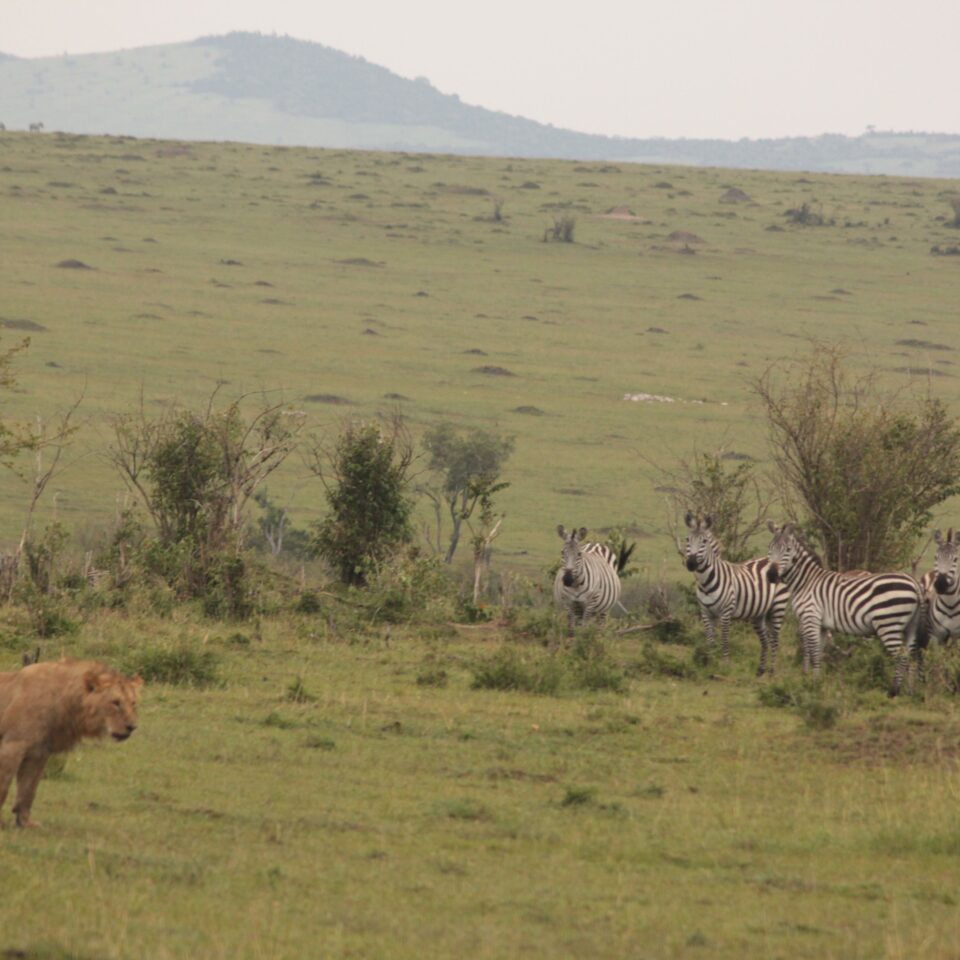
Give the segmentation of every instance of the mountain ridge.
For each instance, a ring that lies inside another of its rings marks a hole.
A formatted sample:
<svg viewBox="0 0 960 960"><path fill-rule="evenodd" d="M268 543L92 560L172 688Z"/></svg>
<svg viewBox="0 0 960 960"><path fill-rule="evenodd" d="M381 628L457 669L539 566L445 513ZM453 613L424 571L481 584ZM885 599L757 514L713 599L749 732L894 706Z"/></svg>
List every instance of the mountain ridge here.
<svg viewBox="0 0 960 960"><path fill-rule="evenodd" d="M40 121L47 129L75 133L104 133L176 139L230 140L269 144L620 162L636 162L826 172L960 177L960 134L871 131L856 137L837 134L803 137L727 140L610 137L583 133L462 102L456 94L443 94L423 78L407 79L369 61L315 42L237 31L185 42L94 54L27 59L0 53L0 119L8 129L24 129Z"/></svg>

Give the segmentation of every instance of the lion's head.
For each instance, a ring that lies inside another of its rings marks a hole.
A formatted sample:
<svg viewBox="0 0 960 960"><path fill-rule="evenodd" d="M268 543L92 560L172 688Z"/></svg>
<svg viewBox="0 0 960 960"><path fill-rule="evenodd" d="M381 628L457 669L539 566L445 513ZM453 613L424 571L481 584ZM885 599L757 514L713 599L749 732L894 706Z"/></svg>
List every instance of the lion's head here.
<svg viewBox="0 0 960 960"><path fill-rule="evenodd" d="M136 729L138 722L138 708L139 691L143 682L140 676L129 677L108 669L90 669L83 676L84 693L83 698L84 732L86 736L98 737L109 736L118 741L126 740Z"/></svg>

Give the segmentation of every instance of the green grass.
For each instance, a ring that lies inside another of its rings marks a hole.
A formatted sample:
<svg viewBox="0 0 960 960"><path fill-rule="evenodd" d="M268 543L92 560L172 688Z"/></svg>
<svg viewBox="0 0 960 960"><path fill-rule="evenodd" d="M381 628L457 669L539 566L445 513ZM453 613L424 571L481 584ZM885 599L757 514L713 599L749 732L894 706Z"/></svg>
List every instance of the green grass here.
<svg viewBox="0 0 960 960"><path fill-rule="evenodd" d="M256 640L241 649L179 612L174 624L104 615L85 625L71 651L120 660L177 636L183 644L217 651L224 683L210 688L154 683L146 686L140 728L127 744L84 745L68 759L66 773L42 783L34 811L42 830L1 833L5 894L0 900L0 954L99 957L507 957L952 957L960 948L956 914L960 716L952 699L888 701L845 686L842 666L827 675L825 696L844 708L830 729L811 728L794 709L762 706L757 699L756 644L746 630L733 632L734 659L692 679L630 674L643 655L640 642L606 633L607 653L632 678L618 691L561 688L550 694L472 688L476 641L369 631L335 643L310 639L298 620L264 620ZM447 671L445 686L418 683L425 659ZM801 690L795 666L785 654L780 681ZM692 656L691 647L662 647L660 655ZM487 639L488 656L512 640ZM554 654L572 663L582 656L572 649ZM11 651L0 667L16 665Z"/></svg>
<svg viewBox="0 0 960 960"><path fill-rule="evenodd" d="M951 182L564 162L384 154L54 135L0 137L0 185L4 343L12 343L25 323L41 325L18 369L19 387L4 399L7 417L51 417L81 394L83 425L43 506L41 520L55 511L85 548L114 515L124 486L104 457L114 415L134 410L142 393L149 412L165 402L203 403L219 382L228 396L263 392L306 411L316 432L332 434L346 416L369 416L400 405L416 436L439 418L497 429L517 437L498 503L507 513L496 554L506 566L537 574L554 559L556 522L627 527L641 539L637 559L651 572L672 554L659 478L648 460L664 463L718 445L764 459L766 433L746 383L778 358L803 351L808 337L830 337L850 344L860 365L875 365L894 384L931 372L930 389L954 402L954 360L960 341L950 308L960 293L956 258L931 256L930 247L958 241L944 222ZM293 523L303 526L323 514L322 487L295 458L269 482L273 501L291 505ZM0 481L0 533L10 543L18 538L28 491L13 476ZM541 242L557 207L577 218L574 244ZM783 214L806 201L836 226L792 226ZM678 398L674 404L628 403L623 394L641 391ZM722 204L719 199L730 185L748 192L752 203ZM634 210L634 220L604 216L618 204ZM492 221L494 197L503 198L504 222ZM502 367L515 376L480 374L481 367ZM57 268L71 258L95 269ZM670 239L679 230L704 240ZM342 398L340 406L309 397Z"/></svg>

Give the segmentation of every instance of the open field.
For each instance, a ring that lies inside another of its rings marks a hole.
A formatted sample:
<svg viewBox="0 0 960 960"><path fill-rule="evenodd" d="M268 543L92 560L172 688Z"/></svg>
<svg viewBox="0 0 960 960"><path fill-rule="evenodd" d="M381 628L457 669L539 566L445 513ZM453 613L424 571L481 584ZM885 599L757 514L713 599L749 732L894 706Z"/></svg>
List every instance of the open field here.
<svg viewBox="0 0 960 960"><path fill-rule="evenodd" d="M0 899L0 956L35 958L362 958L487 957L950 958L960 954L959 714L952 699L887 701L881 693L857 692L848 672L833 671L824 694L843 709L836 725L818 730L793 710L759 705L755 641L737 632L732 667L709 665L676 679L651 668L651 649L664 662L689 665L691 649L607 637L610 661L626 678L619 690L562 690L555 696L470 688L478 665L493 659L503 642L496 630L465 640L449 628L366 631L347 640L332 636L322 617L287 618L234 629L195 622L181 613L165 623L106 616L91 621L69 648L130 666L154 651L188 645L216 656L220 683L204 689L148 683L138 732L124 745L85 746L68 759L64 773L42 782L34 812L43 829L1 833L4 896ZM508 646L534 661L565 656L513 639ZM791 634L785 648L782 676L798 685ZM6 649L0 668L14 667L14 651Z"/></svg>
<svg viewBox="0 0 960 960"><path fill-rule="evenodd" d="M282 598L255 620L225 626L149 582L124 591L76 577L42 655L95 656L147 677L140 729L127 744L83 747L41 784L34 812L44 829L0 833L0 956L50 960L118 958L687 958L955 958L960 955L960 746L957 652L931 652L928 684L892 703L884 694L890 666L876 643L832 653L819 691L798 676L793 626L786 630L777 680L756 681L757 641L736 630L732 664L718 664L689 623L667 644L610 626L557 650L557 624L538 606L544 569L558 554L555 525L628 526L647 579L676 564L654 462L718 447L766 460L765 432L747 382L819 336L847 344L857 368L934 392L956 412L960 256L930 253L958 247L960 232L946 225L952 182L791 175L6 134L0 136L0 228L3 346L32 337L3 408L6 419L51 418L81 395L83 421L39 517L65 520L82 549L113 514L123 486L104 458L116 414L207 402L213 390L288 401L331 437L344 418L402 409L416 435L440 419L501 430L517 437L497 504L508 512L494 564L517 575L494 624L454 625L451 598L408 597L404 625L385 624L362 594L313 593L314 613L290 611L318 582L270 584ZM322 515L321 487L293 457L269 485L300 527ZM44 596L0 609L0 670L13 669L30 648ZM18 538L27 492L6 474L0 483L0 542ZM555 213L576 217L574 244L542 241ZM201 677L206 654L217 675L202 687L156 669L182 656L187 679ZM823 225L790 224L784 212L804 205ZM625 393L674 397L674 403L627 402Z"/></svg>
<svg viewBox="0 0 960 960"><path fill-rule="evenodd" d="M84 426L44 507L81 531L112 516L122 485L103 458L112 416L135 408L142 390L148 410L175 399L198 405L222 382L227 395L261 391L307 410L319 431L335 432L343 416L369 416L399 405L416 433L441 418L515 434L517 448L504 477L513 484L497 501L509 515L498 545L503 562L538 572L555 556L555 524L630 525L641 540L638 557L655 570L670 551L664 504L646 457L662 463L716 445L764 458L765 432L746 382L775 360L804 351L806 338L827 337L849 344L856 362L877 367L898 384L916 378L955 404L960 257L931 255L932 246L956 247L960 234L946 225L953 182L347 152L49 135L0 135L0 282L5 345L27 332L33 344L17 365L19 385L4 405L8 417L49 417L82 394ZM293 460L270 488L302 527L322 513L320 486ZM3 477L0 529L8 542L19 534L25 492L18 480ZM577 218L573 244L542 242L556 212ZM805 203L832 226L798 226L783 215ZM670 396L676 403L633 403L622 398L636 392ZM750 199L724 203L729 188L741 189ZM494 219L495 199L503 200L501 222ZM56 266L72 259L91 269Z"/></svg>

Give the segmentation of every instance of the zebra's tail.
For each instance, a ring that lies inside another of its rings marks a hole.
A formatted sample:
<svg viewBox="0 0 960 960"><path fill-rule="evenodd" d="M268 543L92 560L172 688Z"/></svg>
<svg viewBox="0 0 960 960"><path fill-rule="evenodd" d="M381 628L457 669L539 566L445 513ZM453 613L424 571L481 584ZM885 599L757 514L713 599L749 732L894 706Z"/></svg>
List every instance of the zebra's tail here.
<svg viewBox="0 0 960 960"><path fill-rule="evenodd" d="M906 626L904 638L908 649L912 652L925 650L929 644L932 633L932 625L930 609L930 599L928 595L924 594L921 599L916 611Z"/></svg>
<svg viewBox="0 0 960 960"><path fill-rule="evenodd" d="M617 560L617 572L619 576L622 573L630 559L636 547L636 541L628 545L624 542L621 546Z"/></svg>
<svg viewBox="0 0 960 960"><path fill-rule="evenodd" d="M917 605L903 632L903 644L907 652L911 654L924 650L930 641L930 629L929 600L924 596Z"/></svg>

